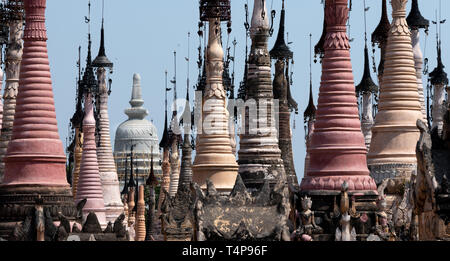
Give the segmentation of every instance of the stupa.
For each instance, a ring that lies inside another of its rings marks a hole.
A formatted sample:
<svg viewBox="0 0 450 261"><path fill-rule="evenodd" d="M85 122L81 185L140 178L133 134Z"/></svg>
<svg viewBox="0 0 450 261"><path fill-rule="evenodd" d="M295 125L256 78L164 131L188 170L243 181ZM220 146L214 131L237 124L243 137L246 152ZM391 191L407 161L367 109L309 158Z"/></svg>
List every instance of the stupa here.
<svg viewBox="0 0 450 261"><path fill-rule="evenodd" d="M99 87L95 78L91 57L91 46L90 33L89 35L89 39L87 63L82 81L82 86L84 94L84 116L82 124L83 132L84 135L82 156L75 203L78 204L81 200L88 199L83 209L83 221L90 212L94 212L103 228L107 226L106 213L103 191L100 174L97 153L97 148L95 140L95 136L96 122L94 116L94 108L93 95L97 92Z"/></svg>
<svg viewBox="0 0 450 261"><path fill-rule="evenodd" d="M428 31L429 21L422 16L419 9L418 0L412 0L411 10L407 18L406 18L408 25L411 29L411 35L413 51L415 64L417 81L420 102L424 121L427 122L427 110L426 110L424 93L422 77L423 73L423 56L420 45L420 29L425 29L426 34Z"/></svg>
<svg viewBox="0 0 450 261"><path fill-rule="evenodd" d="M247 84L246 102L250 106L243 116L244 120L240 137L240 148L238 152L239 158L239 173L248 189L253 190L260 190L267 179L272 187L280 180L286 180L286 175L280 149L278 145L278 136L275 121L275 114L273 96L273 88L271 82L271 70L270 57L268 49L269 28L269 17L266 6L266 2L255 0L250 30L250 35L252 40L252 44L249 57L249 64Z"/></svg>
<svg viewBox="0 0 450 261"><path fill-rule="evenodd" d="M146 219L146 230L145 241L152 241L156 238L154 238L154 233L156 232L154 227L155 223L155 208L156 208L155 204L156 199L155 190L158 184L158 182L155 175L154 176L153 161L153 157L151 160L151 169L149 177L146 182L147 187L148 185L149 192L147 200L148 204L148 207Z"/></svg>
<svg viewBox="0 0 450 261"><path fill-rule="evenodd" d="M20 63L21 63L23 52L23 43L22 39L23 35L23 1L9 1L7 6L9 17L9 39L7 45L5 61L6 76L3 95L3 106L2 121L0 137L0 183L2 182L4 173L4 157L5 157L9 141L11 140L14 117L19 84Z"/></svg>
<svg viewBox="0 0 450 261"><path fill-rule="evenodd" d="M148 177L150 170L150 160L152 154L155 162L160 162L160 152L156 149L158 146L158 139L157 130L153 123L145 119L149 112L143 107L144 101L142 97L141 78L139 74L133 74L133 81L132 94L130 102L131 108L124 110L129 119L120 124L116 131L114 149L114 156L121 188L123 188L126 168L130 167L125 165L127 156L131 151L131 146L134 145L135 170L138 175L136 179L142 185ZM154 164L155 175L160 180L162 173L160 164Z"/></svg>
<svg viewBox="0 0 450 261"><path fill-rule="evenodd" d="M292 110L295 110L298 114L298 106L291 96L289 76L289 64L293 57L293 53L286 44L284 39L285 25L285 9L284 0L283 0L280 20L280 24L277 39L273 48L270 52L270 55L272 59L276 60L275 67L275 77L273 83L273 87L274 99L279 99L279 110L278 114L279 124L279 147L281 151L281 158L283 159L284 167L288 184L295 186L298 186L298 180L295 169L293 157L292 144L291 118L290 115Z"/></svg>
<svg viewBox="0 0 450 261"><path fill-rule="evenodd" d="M364 72L360 83L356 87L356 92L358 97L359 103L359 110L363 135L364 133L366 147L369 149L372 136L371 128L372 128L374 120L373 121L374 116L373 109L374 105L376 102L375 100L379 90L378 86L374 82L371 77L369 60L369 56L367 44L367 33L365 29L364 67ZM365 2L364 5L365 12L364 18L366 21L366 13Z"/></svg>
<svg viewBox="0 0 450 261"><path fill-rule="evenodd" d="M223 85L223 60L224 52L220 41L221 27L221 22L230 21L231 17L231 9L229 0L200 0L200 17L201 21L209 23L209 38L206 59L206 84L203 97L202 106L202 121L197 127L198 131L196 149L196 156L192 167L193 171L193 181L197 183L202 189L206 189L206 180L211 180L219 191L224 192L230 192L236 179L238 167L233 153L229 131L229 114L226 107L227 97Z"/></svg>
<svg viewBox="0 0 450 261"><path fill-rule="evenodd" d="M387 43L383 77L381 81L380 96L378 107L378 111L372 131L372 139L368 156L368 165L372 176L379 185L386 178L398 180L399 184L410 179L412 173L416 173L417 162L415 154L415 149L420 134L415 122L423 117L419 97L414 59L411 42L411 34L406 21L406 6L407 0L392 0L393 14L393 19Z"/></svg>
<svg viewBox="0 0 450 261"><path fill-rule="evenodd" d="M441 136L443 131L444 118L446 111L445 101L446 97L446 88L449 82L447 74L444 70L445 67L442 62L441 45L440 40L438 40L437 55L437 67L429 74L430 78L430 82L433 87L433 93L432 118L432 124L431 129L437 131L438 135Z"/></svg>
<svg viewBox="0 0 450 261"><path fill-rule="evenodd" d="M347 0L326 1L326 14L327 34L324 46L324 56L322 62L322 82L320 90L318 106L316 113L316 119L309 149L310 161L306 175L302 181L300 189L304 192L312 194L329 193L339 193L343 182L347 182L350 192L371 195L376 194L376 186L368 171L366 164L366 149L359 119L356 98L354 94L355 90L350 58L349 45L345 24L348 18Z"/></svg>
<svg viewBox="0 0 450 261"><path fill-rule="evenodd" d="M386 0L382 0L382 11L380 21L376 28L372 34L371 36L372 44L374 47L376 43L377 44L381 50L380 58L380 62L378 68L378 80L379 84L381 84L382 76L384 71L384 67L386 48L387 41L390 28L391 28L390 23L388 16L387 9L387 5Z"/></svg>
<svg viewBox="0 0 450 261"><path fill-rule="evenodd" d="M173 83L173 100L172 105L173 103L172 117L170 123L169 133L170 147L170 163L171 167L169 188L168 192L171 197L175 196L177 192L179 182L180 168L180 164L179 147L181 139L182 139L180 133L179 122L176 105L177 99L177 88L176 83L177 85L176 76L176 52L174 52L174 56L175 74L174 78L171 82Z"/></svg>
<svg viewBox="0 0 450 261"><path fill-rule="evenodd" d="M166 193L163 191L169 192L170 182L171 167L170 162L170 137L168 124L167 107L167 91L171 89L167 89L167 71L166 76L165 99L165 124L162 138L160 144L159 142L159 147L163 150L162 169L163 173L158 202L157 211L157 217L159 217L161 209L162 201L163 203Z"/></svg>
<svg viewBox="0 0 450 261"><path fill-rule="evenodd" d="M310 76L309 95L309 99L308 104L304 112L304 122L305 136L306 152L304 168L304 174L302 175L305 175L309 165L310 156L308 152L308 148L310 147L310 143L312 135L314 130L314 126L316 111L316 107L314 103L313 93L312 74L312 58L310 53ZM312 35L310 33L310 50L311 48L311 39Z"/></svg>
<svg viewBox="0 0 450 261"><path fill-rule="evenodd" d="M103 191L103 196L105 204L107 222L114 222L119 215L123 213L123 205L120 197L119 182L111 145L110 130L110 125L108 111L108 100L111 90L110 88L108 89L106 81L106 68L112 70L113 64L106 56L105 50L104 29L104 22L102 19L101 37L99 53L93 62L93 67L97 68L96 72L97 76L99 90L98 97L99 98L97 111L99 114L98 121L98 140L97 155L99 168Z"/></svg>
<svg viewBox="0 0 450 261"><path fill-rule="evenodd" d="M144 185L139 185L139 190L137 204L136 209L137 207L136 216L136 227L135 225L136 231L136 236L135 241L144 241L145 239L146 234L145 213L144 189Z"/></svg>
<svg viewBox="0 0 450 261"><path fill-rule="evenodd" d="M65 166L66 158L64 154L62 142L59 137L53 95L51 77L46 44L47 38L45 20L46 0L24 0L24 7L26 20L23 39L24 43L23 55L20 69L19 84L12 138L9 144L5 159L5 170L3 182L0 186L0 231L5 232L13 229L16 222L23 221L28 211L34 207L38 199L41 205L49 210L52 217L56 218L60 213L69 218L74 217L76 213L69 184L67 183Z"/></svg>
<svg viewBox="0 0 450 261"><path fill-rule="evenodd" d="M184 135L182 147L182 156L180 173L178 186L178 190L183 186L189 186L192 180L192 174L193 176L192 167L192 146L190 137L191 129L191 124L185 121L185 119L190 119L192 118L191 114L189 94L189 85L186 91L186 98L185 109L183 115L183 119Z"/></svg>
<svg viewBox="0 0 450 261"><path fill-rule="evenodd" d="M77 189L80 170L82 155L83 133L81 128L84 115L84 110L82 104L83 97L84 95L84 91L82 87L83 83L81 79L77 83L77 87L76 108L74 114L70 121L70 125L74 130L73 144L69 147L72 152L73 150L73 159L72 182L72 189L73 197L76 198Z"/></svg>

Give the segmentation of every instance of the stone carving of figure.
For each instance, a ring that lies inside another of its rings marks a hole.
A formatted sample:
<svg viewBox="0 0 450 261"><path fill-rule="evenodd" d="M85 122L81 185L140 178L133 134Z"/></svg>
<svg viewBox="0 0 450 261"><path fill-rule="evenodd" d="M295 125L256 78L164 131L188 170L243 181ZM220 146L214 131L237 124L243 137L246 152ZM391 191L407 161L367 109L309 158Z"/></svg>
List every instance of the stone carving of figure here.
<svg viewBox="0 0 450 261"><path fill-rule="evenodd" d="M372 240L383 241L395 241L396 237L394 230L393 232L393 227L390 223L388 217L386 213L387 204L384 195L381 195L378 202L377 203L379 211L376 214L376 219L375 234L370 236L370 238L374 238L378 237L378 239L374 239Z"/></svg>
<svg viewBox="0 0 450 261"><path fill-rule="evenodd" d="M323 230L320 226L316 225L315 220L314 213L311 209L312 203L312 199L306 196L301 199L302 212L297 213L297 219L298 229L293 232L293 236L302 240L300 241L312 241L312 234L319 234L323 232Z"/></svg>
<svg viewBox="0 0 450 261"><path fill-rule="evenodd" d="M335 241L356 241L356 231L354 227L352 228L351 224L350 205L348 194L348 185L345 181L342 185L341 198L339 212L340 210L341 219L339 225L336 229L335 237Z"/></svg>

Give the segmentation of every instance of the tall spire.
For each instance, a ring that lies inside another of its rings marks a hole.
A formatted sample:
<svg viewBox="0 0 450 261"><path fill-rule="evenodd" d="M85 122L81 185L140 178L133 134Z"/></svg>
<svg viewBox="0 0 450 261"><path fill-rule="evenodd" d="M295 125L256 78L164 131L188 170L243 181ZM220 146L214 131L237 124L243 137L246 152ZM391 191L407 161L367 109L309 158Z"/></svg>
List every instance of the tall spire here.
<svg viewBox="0 0 450 261"><path fill-rule="evenodd" d="M314 104L313 92L312 87L312 59L311 54L312 50L311 41L312 34L310 34L310 62L309 66L310 72L310 77L309 96L309 100L308 105L304 112L304 121L305 125L309 123L309 122L313 122L315 119L316 107Z"/></svg>
<svg viewBox="0 0 450 261"><path fill-rule="evenodd" d="M92 93L87 92L85 96L85 116L83 122L83 130L84 136L82 158L78 183L76 199L75 201L77 205L82 199L87 199L87 203L83 209L83 217L85 217L92 211L96 214L102 227L106 227L106 212L100 175L96 151L95 136L95 130L96 122L94 116Z"/></svg>
<svg viewBox="0 0 450 261"><path fill-rule="evenodd" d="M278 99L279 101L279 110L277 114L279 121L279 133L278 142L286 174L288 184L298 188L298 178L297 178L294 164L292 148L292 133L290 124L291 124L289 97L290 89L290 83L288 79L289 71L289 65L290 61L293 57L293 53L286 44L284 40L285 22L285 17L284 0L283 0L280 21L280 26L277 39L274 47L270 53L271 58L275 60L275 76L273 82L273 98Z"/></svg>
<svg viewBox="0 0 450 261"><path fill-rule="evenodd" d="M356 87L356 93L359 100L359 107L362 129L363 135L364 133L366 147L369 148L372 135L371 130L373 123L373 115L374 99L374 95L378 94L378 87L371 78L370 69L369 56L367 44L367 39L366 14L368 10L366 7L366 2L364 1L364 17L365 33L364 64L364 70L362 78L360 83Z"/></svg>
<svg viewBox="0 0 450 261"><path fill-rule="evenodd" d="M223 86L223 64L224 52L220 41L221 31L221 22L228 21L228 26L231 30L231 6L229 0L200 0L200 18L202 22L208 22L209 28L209 37L206 58L206 84L203 97L203 104L209 106L202 106L202 121L197 127L198 132L197 139L196 155L193 167L193 180L199 184L202 189L206 189L206 184L208 179L222 192L230 192L235 182L237 174L237 169L236 158L232 151L232 147L229 128L229 114L226 107L227 99L226 93Z"/></svg>
<svg viewBox="0 0 450 261"><path fill-rule="evenodd" d="M420 135L416 120L423 119L419 96L414 58L411 40L411 33L406 22L406 8L407 0L391 0L393 21L388 36L384 69L380 86L380 99L378 105L378 111L372 131L372 138L368 155L368 164L372 176L379 185L384 178L391 178L399 182L408 181L417 168L416 146Z"/></svg>
<svg viewBox="0 0 450 261"><path fill-rule="evenodd" d="M113 68L113 64L108 58L106 55L105 46L104 27L104 21L102 18L101 34L101 38L99 52L97 56L94 60L92 64L95 67Z"/></svg>
<svg viewBox="0 0 450 261"><path fill-rule="evenodd" d="M249 100L254 99L256 103L253 109L248 110L243 117L245 119L240 138L240 148L238 153L239 173L247 188L254 190L260 190L266 181L273 187L278 182L287 182L284 164L281 155L282 153L279 147L279 140L275 123L275 115L273 99L273 86L271 83L271 63L267 47L269 35L269 17L267 14L266 1L254 0L254 6L250 30L252 44L249 56L248 86L246 96Z"/></svg>
<svg viewBox="0 0 450 261"><path fill-rule="evenodd" d="M63 145L58 133L53 90L47 48L47 34L45 21L46 0L25 0L24 5L26 22L23 36L24 46L19 79L19 85L12 137L8 145L7 155L4 160L5 164L4 180L0 187L0 213L8 213L9 224L23 221L25 216L32 207L39 196L44 203L44 207L49 210L53 218L57 217L59 212L68 217L75 217L72 194L66 178L66 157L63 149ZM0 231L5 231L5 227L0 222Z"/></svg>
<svg viewBox="0 0 450 261"><path fill-rule="evenodd" d="M101 180L103 189L104 201L106 209L106 215L107 221L114 222L123 211L123 204L120 198L120 193L118 176L113 154L111 143L110 130L110 124L108 112L108 103L111 87L111 79L109 82L110 88L107 87L107 74L106 69L107 67L112 68L113 65L107 59L105 55L104 44L104 39L103 18L102 18L101 41L99 55L94 61L92 65L98 67L96 73L99 87L98 90L99 90L96 101L98 105L97 109L97 113L99 116L97 121L98 139L97 154ZM136 98L142 100L138 102L137 106L142 106L143 103L141 91L140 87L140 83L136 83L138 90L135 92L139 92ZM140 109L134 109L135 113ZM141 109L141 113L146 111ZM137 102L133 102L132 105Z"/></svg>
<svg viewBox="0 0 450 261"><path fill-rule="evenodd" d="M184 136L182 148L182 157L180 174L179 176L178 191L184 186L189 186L192 180L192 174L193 176L192 167L192 145L190 139L190 135L192 127L192 116L190 104L189 91L189 70L190 58L188 54L187 62L188 72L187 76L186 97L185 108L182 117L182 122L184 129Z"/></svg>
<svg viewBox="0 0 450 261"><path fill-rule="evenodd" d="M9 18L9 40L6 34L4 40L8 40L5 58L5 72L6 76L5 81L5 88L3 94L3 122L2 120L0 139L0 184L3 179L5 163L4 162L4 158L6 155L8 144L11 139L16 105L16 100L18 92L20 68L23 52L23 43L22 39L23 31L23 1L8 1L7 7L7 11ZM3 31L6 33L7 30Z"/></svg>
<svg viewBox="0 0 450 261"><path fill-rule="evenodd" d="M161 140L160 145L159 143L160 148L165 148L170 146L168 121L168 117L167 100L167 92L171 89L167 87L167 70L165 73L166 84L165 85L165 119L163 135Z"/></svg>
<svg viewBox="0 0 450 261"><path fill-rule="evenodd" d="M310 145L308 149L310 156L308 168L306 174L301 183L301 190L309 194L323 193L319 195L328 195L339 192L344 182L348 184L349 190L366 195L376 195L376 185L370 176L366 163L366 149L359 119L356 100L354 83L350 55L350 46L345 27L348 17L348 0L327 0L326 10L327 30L327 35L324 46L325 51L322 63L322 81L319 96L319 100L315 123Z"/></svg>

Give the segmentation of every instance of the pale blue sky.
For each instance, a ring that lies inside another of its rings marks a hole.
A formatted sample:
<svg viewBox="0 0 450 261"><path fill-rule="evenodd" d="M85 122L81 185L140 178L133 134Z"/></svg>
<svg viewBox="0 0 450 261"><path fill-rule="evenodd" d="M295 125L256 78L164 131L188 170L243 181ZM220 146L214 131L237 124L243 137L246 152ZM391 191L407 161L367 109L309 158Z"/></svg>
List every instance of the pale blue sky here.
<svg viewBox="0 0 450 261"><path fill-rule="evenodd" d="M187 33L191 31L191 85L196 84L197 74L196 64L198 41L197 35L198 13L198 0L130 0L126 1L112 0L105 0L105 26L107 55L114 63L113 83L109 106L109 115L111 123L111 136L113 144L116 127L127 118L123 111L129 107L133 73L141 73L143 93L146 108L151 112L147 119L153 120L161 137L164 121L164 70L168 70L169 78L173 77L173 51L178 50L178 88L179 96L184 97L186 85L186 64L183 57L187 56ZM88 0L47 0L47 10L48 46L60 137L64 143L68 134L69 121L75 110L75 79L77 75L76 62L78 58L78 46L82 45L82 66L85 64L87 41L87 26L84 21L87 11ZM296 170L299 178L303 177L305 152L303 118L303 112L307 105L309 81L309 34L313 33L313 46L317 43L322 31L323 15L323 7L320 0L286 0L286 29L289 33L289 41L293 42L291 49L295 54L294 79L292 94L299 104L300 115L295 115L296 127L293 131L293 145ZM353 0L353 9L350 15L351 29L351 38L355 38L351 45L351 55L356 85L362 77L364 39L363 0ZM238 43L236 53L236 87L243 76L245 46L244 11L245 0L232 0L232 15L233 29L231 40L236 38ZM98 53L101 19L102 0L92 0L92 19L93 57ZM367 26L370 46L370 35L379 21L381 10L381 0L365 0L370 9L367 14ZM430 59L430 71L436 66L435 26L431 26L424 54ZM419 5L424 17L430 20L435 20L435 12L439 4L438 0L420 0ZM442 26L443 63L447 65L450 59L447 47L450 42L447 23ZM271 49L278 31L279 15L281 0L267 0L269 9L274 8L277 12L274 35L269 45ZM313 84L315 101L317 101L321 68L318 63L313 65ZM443 19L448 18L445 10L450 10L450 0L442 1ZM425 37L422 33L422 49L425 49ZM254 1L249 1L251 15ZM388 3L389 18L392 10ZM409 14L410 2L406 10ZM377 64L379 52L377 48ZM373 80L377 78L372 74Z"/></svg>

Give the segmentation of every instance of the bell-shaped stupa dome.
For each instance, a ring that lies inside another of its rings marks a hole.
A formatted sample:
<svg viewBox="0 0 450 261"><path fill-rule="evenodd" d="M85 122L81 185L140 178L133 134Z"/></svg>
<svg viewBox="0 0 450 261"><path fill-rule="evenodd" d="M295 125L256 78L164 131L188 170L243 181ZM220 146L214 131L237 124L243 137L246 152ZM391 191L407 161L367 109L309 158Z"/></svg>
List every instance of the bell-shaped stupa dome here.
<svg viewBox="0 0 450 261"><path fill-rule="evenodd" d="M132 165L130 164L133 162L133 175L138 175L139 184L143 184L150 173L151 165L151 157L153 154L154 166L154 173L160 179L161 173L159 143L156 127L149 121L144 118L149 114L148 110L143 107L144 101L142 97L141 78L139 74L134 74L133 79L133 83L132 94L130 102L131 108L126 109L124 113L128 116L128 120L119 125L116 131L115 140L114 153L119 179L123 188L126 171L130 175ZM131 152L133 152L133 161L131 159Z"/></svg>

